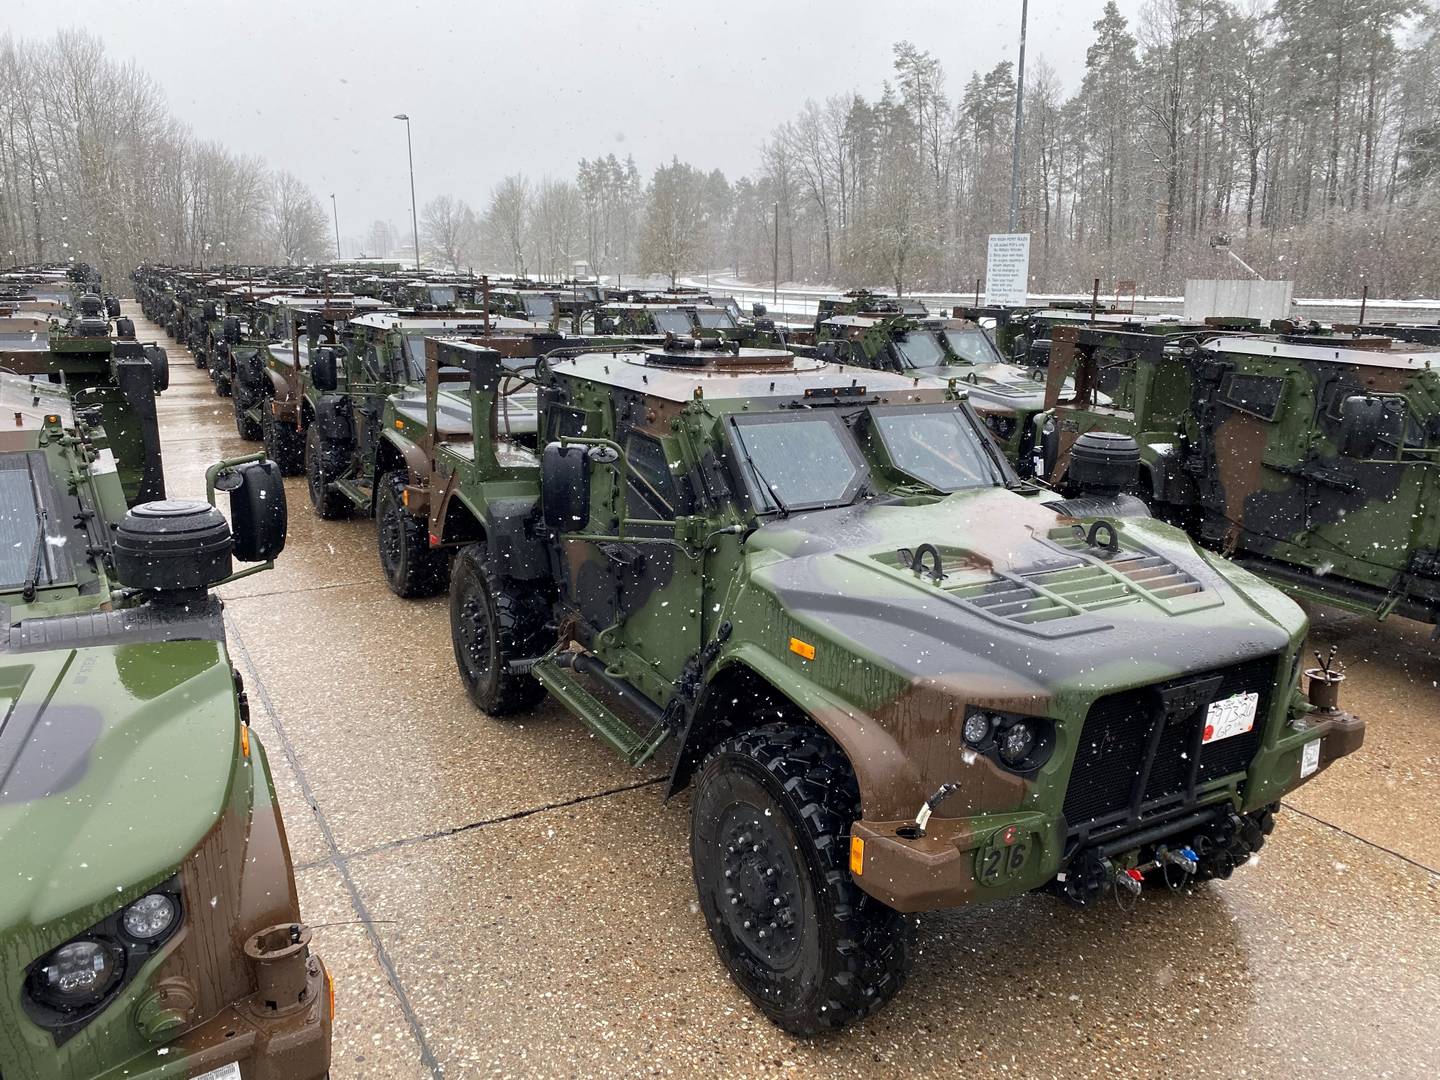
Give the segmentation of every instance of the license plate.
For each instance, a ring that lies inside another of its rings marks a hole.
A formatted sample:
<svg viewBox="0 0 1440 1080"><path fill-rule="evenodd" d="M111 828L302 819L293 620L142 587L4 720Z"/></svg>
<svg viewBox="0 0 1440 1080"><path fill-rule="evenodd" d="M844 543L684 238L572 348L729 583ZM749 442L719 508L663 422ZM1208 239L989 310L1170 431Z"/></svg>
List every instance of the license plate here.
<svg viewBox="0 0 1440 1080"><path fill-rule="evenodd" d="M242 1080L241 1073L238 1063L233 1062L209 1071L195 1078L195 1080Z"/></svg>
<svg viewBox="0 0 1440 1080"><path fill-rule="evenodd" d="M1253 729L1258 708L1259 695L1255 692L1244 692L1212 703L1208 705L1202 743L1208 744L1248 732Z"/></svg>

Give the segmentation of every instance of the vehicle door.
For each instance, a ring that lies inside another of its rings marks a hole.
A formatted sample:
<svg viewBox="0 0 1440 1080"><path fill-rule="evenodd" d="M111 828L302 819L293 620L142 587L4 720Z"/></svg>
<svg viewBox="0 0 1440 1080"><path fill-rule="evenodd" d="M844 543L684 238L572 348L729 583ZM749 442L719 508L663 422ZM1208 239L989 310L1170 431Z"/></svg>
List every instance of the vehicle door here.
<svg viewBox="0 0 1440 1080"><path fill-rule="evenodd" d="M594 635L592 647L608 663L622 668L642 690L650 680L673 685L701 644L702 559L691 533L695 496L678 463L682 455L678 437L651 424L632 424L622 418L614 442L589 442L585 465L588 481L588 521L552 522L559 532L561 580L566 599ZM585 441L596 427L590 414L559 406L551 408L547 424L548 454L557 452L553 441L561 434ZM565 453L581 453L581 446L571 445Z"/></svg>

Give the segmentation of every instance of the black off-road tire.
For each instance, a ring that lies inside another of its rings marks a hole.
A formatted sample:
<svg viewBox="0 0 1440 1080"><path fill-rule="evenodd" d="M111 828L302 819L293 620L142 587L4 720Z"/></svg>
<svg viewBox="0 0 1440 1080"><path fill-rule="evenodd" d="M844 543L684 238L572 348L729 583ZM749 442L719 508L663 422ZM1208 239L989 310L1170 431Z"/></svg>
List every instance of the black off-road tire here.
<svg viewBox="0 0 1440 1080"><path fill-rule="evenodd" d="M230 397L233 393L233 388L230 376L222 371L216 371L213 376L214 385L216 394L222 397Z"/></svg>
<svg viewBox="0 0 1440 1080"><path fill-rule="evenodd" d="M317 515L326 520L342 519L349 516L353 505L347 496L333 487L333 481L342 476L348 463L348 447L322 437L319 424L311 424L305 431L305 468L309 497Z"/></svg>
<svg viewBox="0 0 1440 1080"><path fill-rule="evenodd" d="M270 401L262 404L261 415L262 437L266 455L277 464L284 476L299 476L304 470L304 448L303 437L295 424L274 418Z"/></svg>
<svg viewBox="0 0 1440 1080"><path fill-rule="evenodd" d="M261 422L254 419L247 415L249 403L243 395L235 394L232 401L237 431L240 437L248 441L257 441L263 438L263 427Z"/></svg>
<svg viewBox="0 0 1440 1080"><path fill-rule="evenodd" d="M546 690L530 674L510 671L510 662L542 656L553 642L553 635L546 639L550 602L544 588L507 579L493 571L482 544L469 544L456 557L450 583L450 619L453 645L459 676L475 706L494 717L531 711L545 698Z"/></svg>
<svg viewBox="0 0 1440 1080"><path fill-rule="evenodd" d="M376 534L382 572L392 592L403 598L417 598L435 595L443 590L448 579L449 550L430 548L426 522L410 513L402 501L406 473L401 469L381 476L376 495Z"/></svg>
<svg viewBox="0 0 1440 1080"><path fill-rule="evenodd" d="M821 730L809 726L774 724L747 731L720 744L702 765L693 795L691 841L693 868L701 906L718 953L737 984L776 1025L799 1036L836 1031L872 1013L903 986L910 964L909 931L903 916L861 891L848 870L849 829L861 810L854 772L842 753Z"/></svg>
<svg viewBox="0 0 1440 1080"><path fill-rule="evenodd" d="M208 359L203 349L194 349L192 352L192 357L196 368L204 370L208 369Z"/></svg>

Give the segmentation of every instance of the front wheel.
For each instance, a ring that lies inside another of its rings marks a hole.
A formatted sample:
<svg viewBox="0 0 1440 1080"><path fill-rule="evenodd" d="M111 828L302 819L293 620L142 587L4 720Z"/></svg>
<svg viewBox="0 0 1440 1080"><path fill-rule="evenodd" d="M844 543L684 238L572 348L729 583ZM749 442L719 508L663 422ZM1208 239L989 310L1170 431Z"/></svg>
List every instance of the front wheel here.
<svg viewBox="0 0 1440 1080"><path fill-rule="evenodd" d="M304 470L304 448L303 439L296 424L278 419L273 415L272 402L267 401L261 405L262 437L266 455L277 464L284 476L300 475Z"/></svg>
<svg viewBox="0 0 1440 1080"><path fill-rule="evenodd" d="M345 494L335 488L334 481L344 473L347 456L347 447L322 438L319 423L313 423L306 429L305 444L305 467L308 491L313 506L321 519L332 520L347 517L352 506Z"/></svg>
<svg viewBox="0 0 1440 1080"><path fill-rule="evenodd" d="M240 437L248 441L256 441L261 439L263 435L263 426L261 422L254 419L249 415L250 400L238 393L233 397L232 402L237 431ZM262 410L266 403L261 402Z"/></svg>
<svg viewBox="0 0 1440 1080"><path fill-rule="evenodd" d="M708 758L698 777L692 808L691 851L700 903L717 950L735 982L776 1025L799 1036L839 1030L878 1009L902 987L908 971L911 950L903 917L860 890L848 871L849 829L860 808L857 784L846 757L824 733L813 727L777 724L747 731L722 743Z"/></svg>
<svg viewBox="0 0 1440 1080"><path fill-rule="evenodd" d="M197 349L192 352L194 364L197 369L207 369L208 365L208 361L203 349Z"/></svg>
<svg viewBox="0 0 1440 1080"><path fill-rule="evenodd" d="M475 705L493 717L530 711L544 698L546 691L529 673L512 671L511 662L536 658L548 649L545 633L549 604L542 590L503 578L492 570L480 544L463 547L456 559L450 587L450 618L454 651L461 680Z"/></svg>
<svg viewBox="0 0 1440 1080"><path fill-rule="evenodd" d="M392 592L403 598L414 598L434 595L444 589L448 567L448 551L430 548L426 522L412 514L404 504L405 472L399 469L381 477L376 505L378 547L382 571Z"/></svg>

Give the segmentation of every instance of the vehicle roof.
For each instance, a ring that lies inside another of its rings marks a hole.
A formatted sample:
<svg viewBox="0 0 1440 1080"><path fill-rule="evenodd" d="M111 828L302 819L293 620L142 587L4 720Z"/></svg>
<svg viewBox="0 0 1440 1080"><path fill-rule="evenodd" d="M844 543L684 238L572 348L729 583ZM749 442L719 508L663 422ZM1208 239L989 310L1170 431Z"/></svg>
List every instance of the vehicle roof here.
<svg viewBox="0 0 1440 1080"><path fill-rule="evenodd" d="M1209 338L1203 347L1210 352L1255 356L1277 356L1291 359L1336 362L1360 366L1423 370L1440 367L1440 348L1428 348L1407 343L1395 342L1389 350L1380 351L1370 348L1348 348L1338 342L1336 346L1296 343L1270 337L1232 336Z"/></svg>
<svg viewBox="0 0 1440 1080"><path fill-rule="evenodd" d="M551 361L550 372L621 388L679 403L695 398L697 387L706 400L805 396L805 391L860 386L871 392L899 392L923 388L945 392L933 382L876 370L853 367L768 349L742 349L735 353L715 353L693 349L674 357L658 349L585 354ZM715 358L724 366L683 366L682 362Z"/></svg>

